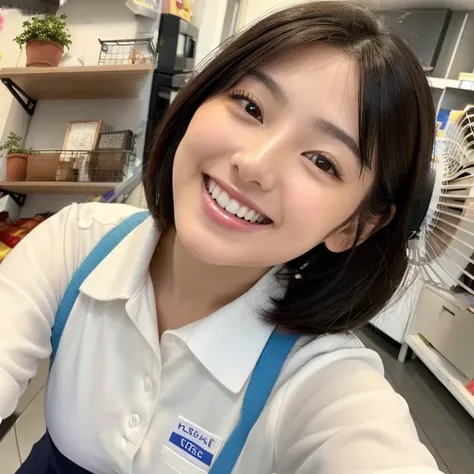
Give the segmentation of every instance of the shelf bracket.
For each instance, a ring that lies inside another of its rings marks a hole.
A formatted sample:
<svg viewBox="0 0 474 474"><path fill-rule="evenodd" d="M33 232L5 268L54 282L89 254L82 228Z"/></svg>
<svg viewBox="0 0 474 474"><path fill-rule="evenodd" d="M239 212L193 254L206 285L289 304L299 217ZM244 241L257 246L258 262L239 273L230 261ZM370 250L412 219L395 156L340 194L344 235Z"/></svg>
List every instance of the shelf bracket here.
<svg viewBox="0 0 474 474"><path fill-rule="evenodd" d="M37 100L33 100L22 88L18 86L15 82L8 78L1 78L2 83L3 83L27 113L31 116L33 115L37 104Z"/></svg>
<svg viewBox="0 0 474 474"><path fill-rule="evenodd" d="M20 194L11 192L0 188L0 194L9 195L18 206L21 207L23 206L26 200L26 195L24 194Z"/></svg>

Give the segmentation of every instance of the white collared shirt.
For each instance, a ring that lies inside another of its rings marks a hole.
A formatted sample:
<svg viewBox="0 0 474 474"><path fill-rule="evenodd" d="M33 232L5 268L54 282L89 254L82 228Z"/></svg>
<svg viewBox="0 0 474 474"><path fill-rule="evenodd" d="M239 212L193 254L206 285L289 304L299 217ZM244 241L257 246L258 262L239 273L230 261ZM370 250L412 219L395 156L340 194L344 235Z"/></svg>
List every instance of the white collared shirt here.
<svg viewBox="0 0 474 474"><path fill-rule="evenodd" d="M215 456L237 422L247 381L273 328L261 321L257 311L277 284L271 272L244 295L207 318L174 331L166 331L159 341L153 288L148 267L159 236L150 217L122 241L85 280L65 328L47 385L45 407L47 427L55 444L66 457L95 474L202 474L210 470L201 453ZM431 455L419 441L405 401L386 383L380 358L350 333L316 338L302 337L288 358L265 409L252 430L233 474L434 474L439 472ZM84 204L70 206L45 222L24 239L0 266L0 420L11 414L28 382L36 372L38 360L50 356L50 332L60 300L74 272L103 235L138 209L123 205ZM198 450L189 445L182 446L175 440L190 439Z"/></svg>

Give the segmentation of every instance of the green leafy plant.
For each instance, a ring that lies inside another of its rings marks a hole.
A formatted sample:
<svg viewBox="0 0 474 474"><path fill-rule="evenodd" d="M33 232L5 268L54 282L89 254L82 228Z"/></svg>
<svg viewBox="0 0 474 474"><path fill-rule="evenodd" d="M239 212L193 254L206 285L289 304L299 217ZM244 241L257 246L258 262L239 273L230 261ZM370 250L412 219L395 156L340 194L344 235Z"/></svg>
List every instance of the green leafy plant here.
<svg viewBox="0 0 474 474"><path fill-rule="evenodd" d="M57 43L64 47L69 47L72 43L69 32L66 25L66 15L57 16L52 14L44 15L44 18L32 17L31 20L23 22L23 32L13 39L20 47L35 39L43 42L48 41L52 41Z"/></svg>
<svg viewBox="0 0 474 474"><path fill-rule="evenodd" d="M22 138L18 135L12 132L7 137L4 143L0 148L0 150L6 150L8 154L29 154L31 150L27 150L21 147Z"/></svg>

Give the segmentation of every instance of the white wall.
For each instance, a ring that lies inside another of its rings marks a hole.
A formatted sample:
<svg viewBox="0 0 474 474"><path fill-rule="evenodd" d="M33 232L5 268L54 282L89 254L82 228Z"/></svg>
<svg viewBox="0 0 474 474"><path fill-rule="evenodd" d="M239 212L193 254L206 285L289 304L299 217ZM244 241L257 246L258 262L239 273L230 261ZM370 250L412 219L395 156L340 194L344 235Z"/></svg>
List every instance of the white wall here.
<svg viewBox="0 0 474 474"><path fill-rule="evenodd" d="M358 0L354 3L360 3L372 8L379 9L427 8L448 8L456 10L474 10L474 0ZM267 14L271 11L277 10L290 5L309 2L310 0L274 0L246 0L246 4L240 18L239 26L243 27L259 19L262 15Z"/></svg>
<svg viewBox="0 0 474 474"><path fill-rule="evenodd" d="M79 52L84 57L86 65L96 65L98 61L100 50L99 40L126 39L157 34L158 30L157 21L141 17L134 16L132 12L125 6L125 2L120 0L69 0L64 7L59 10L58 14L66 14L68 26L72 37L72 49Z"/></svg>
<svg viewBox="0 0 474 474"><path fill-rule="evenodd" d="M62 145L68 121L103 118L107 129L132 129L137 135L137 152L140 157L143 150L151 80L151 76L143 88L141 97L137 100L75 100L63 101L47 100L39 101L32 120L15 102L7 122L8 113L2 104L13 100L6 89L1 97L0 118L0 135L13 131L22 135L29 129L25 145L34 148L58 148ZM98 61L100 50L99 39L124 39L158 34L158 24L152 20L136 17L126 8L122 0L70 0L59 12L68 15L67 23L72 36L72 52L83 57L86 65L95 65ZM198 62L219 46L227 5L227 0L196 0L193 5L195 18L194 22L201 28L197 46L197 58ZM70 202L88 199L82 196L41 196L29 195L22 211L21 216L29 216L37 212L56 211ZM21 29L22 19L11 23L11 30L8 34L12 39ZM15 43L12 51L16 51L19 66L24 65L24 55L19 59L18 48ZM17 66L10 61L9 66ZM0 47L4 49L2 40ZM20 16L17 12L12 15Z"/></svg>
<svg viewBox="0 0 474 474"><path fill-rule="evenodd" d="M221 41L222 32L227 6L227 0L198 0L193 5L193 14L195 18L194 22L199 26L199 35L197 44L196 61L199 64L210 53L218 47Z"/></svg>
<svg viewBox="0 0 474 474"><path fill-rule="evenodd" d="M137 135L137 155L141 157L143 150L152 74L143 83L141 95L138 99L116 100L39 100L34 116L30 118L12 98L7 89L2 90L0 97L0 135L13 131L23 136L28 132L25 142L25 147L54 149L62 146L68 123L72 120L83 120L100 118L104 120L104 131L130 129ZM144 36L158 36L158 22L152 20L134 16L121 0L70 0L59 12L67 15L67 21L73 42L71 49L76 54L84 58L85 65L97 65L100 52L99 39L126 39ZM24 55L19 56L19 47L10 40L20 32L23 19L19 13L12 10L6 13L17 20L10 22L7 16L6 27L0 42L0 50L9 52L8 62L3 61L1 65L11 67L25 65ZM72 202L88 200L86 196L42 196L28 195L26 203L21 212L21 216L30 216L38 212L55 211ZM10 111L8 104L13 104Z"/></svg>
<svg viewBox="0 0 474 474"><path fill-rule="evenodd" d="M26 142L26 147L36 149L60 149L63 144L69 121L74 120L91 120L104 119L103 131L123 130L130 129L137 132L137 125L142 120L141 105L140 100L130 99L104 99L102 100L47 100L39 101L30 128Z"/></svg>
<svg viewBox="0 0 474 474"><path fill-rule="evenodd" d="M242 27L254 22L263 16L268 14L273 11L276 11L290 5L305 3L301 0L247 0L242 7L242 12L240 16L239 26Z"/></svg>
<svg viewBox="0 0 474 474"><path fill-rule="evenodd" d="M23 15L18 11L14 10L4 10L3 13L5 17L5 24L3 29L0 33L0 51L4 57L0 61L0 68L7 67L15 67L23 62L24 58L18 45L13 42L13 38L18 35L21 30L22 24L28 17ZM13 103L13 97L4 85L0 83L0 141L3 141L4 130L7 134L11 131L21 133L26 123L23 120L17 129L12 123L10 129L6 130L9 115L12 107L14 116L23 115L23 111L17 102Z"/></svg>

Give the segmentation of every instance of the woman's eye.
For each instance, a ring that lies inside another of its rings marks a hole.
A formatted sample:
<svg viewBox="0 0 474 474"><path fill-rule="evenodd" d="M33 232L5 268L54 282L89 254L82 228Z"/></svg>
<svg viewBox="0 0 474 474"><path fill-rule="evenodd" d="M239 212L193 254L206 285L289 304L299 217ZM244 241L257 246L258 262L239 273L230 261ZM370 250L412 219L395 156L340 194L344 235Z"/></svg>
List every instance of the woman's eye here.
<svg viewBox="0 0 474 474"><path fill-rule="evenodd" d="M335 163L333 159L322 153L316 152L311 153L305 153L304 155L312 161L317 168L322 171L326 173L332 174L339 178L340 175L337 164Z"/></svg>
<svg viewBox="0 0 474 474"><path fill-rule="evenodd" d="M258 105L249 100L245 99L242 99L242 105L245 111L250 115L261 122L262 122L263 118L261 111Z"/></svg>
<svg viewBox="0 0 474 474"><path fill-rule="evenodd" d="M239 105L244 111L257 120L263 124L263 114L261 109L248 93L233 92L232 97Z"/></svg>

